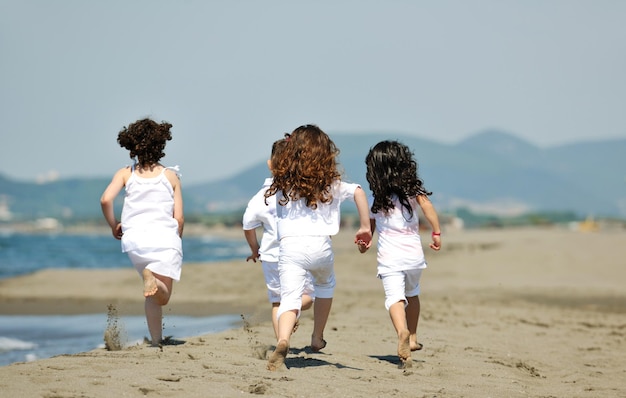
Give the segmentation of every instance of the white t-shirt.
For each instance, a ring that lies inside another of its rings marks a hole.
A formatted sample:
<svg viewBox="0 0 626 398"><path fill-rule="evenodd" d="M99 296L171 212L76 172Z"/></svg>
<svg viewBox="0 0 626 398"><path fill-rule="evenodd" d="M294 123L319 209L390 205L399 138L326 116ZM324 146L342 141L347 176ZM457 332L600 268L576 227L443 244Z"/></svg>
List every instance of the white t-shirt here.
<svg viewBox="0 0 626 398"><path fill-rule="evenodd" d="M391 198L395 207L386 214L382 211L375 213L370 213L370 218L375 220L378 237L377 251L378 271L379 275L392 271L397 271L413 269L422 269L427 267L419 232L418 202L416 198L411 198L409 202L414 211L412 217L401 205L397 197Z"/></svg>
<svg viewBox="0 0 626 398"><path fill-rule="evenodd" d="M343 201L347 199L354 201L354 193L360 186L359 184L349 183L337 180L331 187L333 200L329 203L317 203L317 208L313 209L306 206L305 199L301 199L297 201L290 201L285 205L276 204L277 214L277 226L279 240L285 237L300 236L330 236L338 233L340 225L340 206ZM278 191L275 196L276 201L283 197L282 191Z"/></svg>
<svg viewBox="0 0 626 398"><path fill-rule="evenodd" d="M252 230L262 226L264 229L259 249L260 260L263 262L278 262L279 254L279 243L276 230L276 201L274 197L268 198L266 203L264 195L267 189L271 186L272 178L267 178L264 183L263 187L251 198L244 213L242 222L244 230Z"/></svg>

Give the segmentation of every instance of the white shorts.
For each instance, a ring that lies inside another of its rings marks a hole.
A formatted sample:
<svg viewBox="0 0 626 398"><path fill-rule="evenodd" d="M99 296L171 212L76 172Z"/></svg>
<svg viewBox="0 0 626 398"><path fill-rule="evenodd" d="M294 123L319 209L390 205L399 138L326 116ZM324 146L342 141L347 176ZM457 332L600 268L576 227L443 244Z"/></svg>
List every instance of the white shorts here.
<svg viewBox="0 0 626 398"><path fill-rule="evenodd" d="M387 310L394 304L403 300L406 306L408 303L406 297L412 297L420 295L420 281L423 269L412 269L414 270L397 271L386 273L378 276L382 281L385 293L385 306Z"/></svg>
<svg viewBox="0 0 626 398"><path fill-rule="evenodd" d="M177 249L154 249L141 249L129 251L126 253L137 271L142 275L142 271L146 268L156 274L167 277L177 281L180 280L182 265L182 254Z"/></svg>
<svg viewBox="0 0 626 398"><path fill-rule="evenodd" d="M280 277L281 293L281 303L277 315L278 319L285 311L298 310L298 317L302 306L301 297L305 290L308 271L312 275L316 298L333 298L335 285L334 258L330 236L300 236L298 237L288 237L281 239L278 268Z"/></svg>
<svg viewBox="0 0 626 398"><path fill-rule="evenodd" d="M262 267L267 288L268 299L270 303L281 303L280 279L277 262L272 262L262 261ZM315 297L315 292L313 284L313 278L310 272L307 272L306 278L307 278L303 294L308 294L314 301Z"/></svg>

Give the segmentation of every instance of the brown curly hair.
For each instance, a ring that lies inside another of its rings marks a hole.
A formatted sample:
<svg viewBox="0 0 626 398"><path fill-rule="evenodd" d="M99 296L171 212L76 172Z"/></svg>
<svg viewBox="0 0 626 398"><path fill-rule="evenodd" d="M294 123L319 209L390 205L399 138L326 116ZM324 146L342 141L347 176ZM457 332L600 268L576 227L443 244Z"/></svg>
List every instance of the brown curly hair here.
<svg viewBox="0 0 626 398"><path fill-rule="evenodd" d="M137 157L138 164L143 168L149 167L155 164L159 163L160 159L165 156L164 149L167 141L172 139L171 130L172 124L166 122L158 123L148 118L145 118L130 124L119 132L117 140L120 146L128 150L131 158Z"/></svg>
<svg viewBox="0 0 626 398"><path fill-rule="evenodd" d="M341 177L337 167L337 158L339 151L332 140L318 126L309 124L298 127L291 134L287 135L285 148L276 159L272 160L273 182L265 193L266 199L274 195L280 190L283 196L278 200L279 204L284 205L291 201L296 201L303 198L307 206L316 210L318 203L330 203L333 199L331 189L332 184Z"/></svg>

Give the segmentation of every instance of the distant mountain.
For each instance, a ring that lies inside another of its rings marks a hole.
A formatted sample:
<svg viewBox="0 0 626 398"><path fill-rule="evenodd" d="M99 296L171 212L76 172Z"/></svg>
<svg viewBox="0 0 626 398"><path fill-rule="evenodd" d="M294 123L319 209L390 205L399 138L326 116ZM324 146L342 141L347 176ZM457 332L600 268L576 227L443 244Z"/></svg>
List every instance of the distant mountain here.
<svg viewBox="0 0 626 398"><path fill-rule="evenodd" d="M4 176L0 175L0 221L11 219L28 220L47 217L64 218L88 218L100 214L99 200L103 190L110 183L110 178L80 178L61 180L41 184L18 182L11 180Z"/></svg>
<svg viewBox="0 0 626 398"><path fill-rule="evenodd" d="M571 211L583 216L587 215L617 217L626 217L626 139L583 142L542 149L506 132L492 130L478 133L456 144L444 144L422 138L393 133L329 134L341 151L339 158L346 180L361 183L368 192L364 160L369 149L381 140L396 139L408 145L414 152L419 165L419 172L427 188L433 192L432 200L442 212L462 208L494 214L510 214L526 211ZM100 217L99 198L110 179L71 179L41 184L17 182L0 175L0 220L10 212L17 219L30 219L44 217ZM183 191L186 215L242 210L251 196L258 190L269 173L264 160L248 169L216 181L186 186Z"/></svg>
<svg viewBox="0 0 626 398"><path fill-rule="evenodd" d="M403 142L413 150L419 165L419 172L429 190L433 191L432 199L439 208L449 210L463 206L478 211L506 214L523 211L572 211L582 216L587 215L621 217L626 216L626 139L585 142L541 149L509 133L491 130L476 134L456 144L444 144L422 138L390 133L348 134L330 134L341 151L339 159L347 180L360 183L368 190L364 159L369 149L381 140L394 139ZM264 177L270 175L263 161L231 177L186 188L186 194L214 208L236 208L244 206L250 196L259 189Z"/></svg>

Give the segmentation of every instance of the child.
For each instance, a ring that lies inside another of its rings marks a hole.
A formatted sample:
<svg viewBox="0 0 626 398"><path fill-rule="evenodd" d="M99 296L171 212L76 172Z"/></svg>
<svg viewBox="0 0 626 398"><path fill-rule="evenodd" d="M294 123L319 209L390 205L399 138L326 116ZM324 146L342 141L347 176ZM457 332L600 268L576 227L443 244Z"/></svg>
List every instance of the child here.
<svg viewBox="0 0 626 398"><path fill-rule="evenodd" d="M255 262L260 258L267 288L268 298L272 307L272 321L276 339L278 337L278 325L277 314L280 303L280 282L278 268L279 243L276 232L276 201L269 201L266 205L264 194L267 189L271 186L272 178L267 178L261 190L250 199L244 214L242 223L244 231L244 235L252 253L245 261L251 260ZM302 299L302 310L310 309L314 299L314 291L311 274L307 272L307 278ZM273 159L279 156L287 142L284 138L277 141L272 145L271 158L266 162L271 172ZM264 231L259 245L255 229L262 226Z"/></svg>
<svg viewBox="0 0 626 398"><path fill-rule="evenodd" d="M278 335L276 348L270 356L267 368L272 371L283 367L289 348L291 332L299 317L302 305L301 299L308 270L313 274L316 298L314 305L314 324L311 342L311 350L316 353L326 346L323 333L330 312L335 284L333 251L331 245L331 236L338 232L340 223L340 203L348 198L354 200L360 217L360 227L356 234L355 242L360 241L365 248L371 244L371 233L367 197L358 184L351 184L341 181L335 158L339 152L332 140L316 125L306 125L296 128L288 138L284 151L272 162L273 182L265 194L266 200L277 200L277 229L280 242L279 268L281 291L281 301L278 311Z"/></svg>
<svg viewBox="0 0 626 398"><path fill-rule="evenodd" d="M417 340L416 332L420 310L420 303L419 299L420 287L419 283L422 271L427 267L420 239L417 206L421 208L432 229L430 248L437 251L441 248L440 228L437 213L427 196L433 194L427 191L417 173L417 164L408 147L396 141L382 141L371 149L366 158L367 173L366 177L373 195L373 203L371 209L371 229L378 231L377 267L378 277L382 280L386 298L385 305L390 314L391 320L398 336L398 354L403 368L412 366L411 351L421 350L422 346ZM368 249L365 245L359 245L361 253Z"/></svg>
<svg viewBox="0 0 626 398"><path fill-rule="evenodd" d="M159 163L167 141L172 139L170 130L172 125L166 122L159 124L149 119L142 119L130 124L119 132L117 140L120 146L127 149L131 158L137 158L134 165L119 169L101 197L102 212L115 238L121 241L122 251L127 253L132 263L143 278L145 303L145 312L152 346L159 346L162 341L162 307L168 303L172 292L173 280L179 281L182 267L182 236L184 223L181 184L177 172L178 168L167 168ZM121 217L121 223L115 218L113 202L124 186L126 192Z"/></svg>

